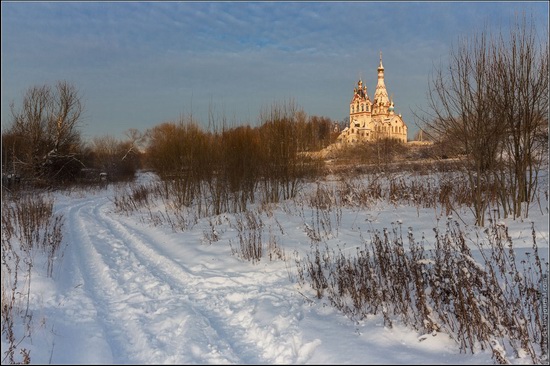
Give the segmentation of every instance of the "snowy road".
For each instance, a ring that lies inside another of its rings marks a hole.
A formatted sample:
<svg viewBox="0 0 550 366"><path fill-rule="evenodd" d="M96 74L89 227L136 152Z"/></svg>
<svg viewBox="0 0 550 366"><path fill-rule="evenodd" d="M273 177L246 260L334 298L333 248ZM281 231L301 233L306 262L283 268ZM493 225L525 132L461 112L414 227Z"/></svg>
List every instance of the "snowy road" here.
<svg viewBox="0 0 550 366"><path fill-rule="evenodd" d="M200 264L193 264L193 257L186 263L174 258L163 244L172 240L156 232L154 237L149 234L151 228L142 229L111 217L112 205L109 198L96 198L81 202L69 208L65 215L69 219L71 251L74 273L82 280L81 299L87 310L75 315L75 321L96 321L97 334L86 334L87 342L104 343L102 354L97 355L98 361L149 363L293 363L305 361L312 346L301 342L295 313L287 312L294 307L287 301L295 296L284 291L265 293L264 288L270 285L253 273L231 273L230 279L225 271L219 273ZM261 310L262 305L281 309L278 319L258 319L256 312Z"/></svg>

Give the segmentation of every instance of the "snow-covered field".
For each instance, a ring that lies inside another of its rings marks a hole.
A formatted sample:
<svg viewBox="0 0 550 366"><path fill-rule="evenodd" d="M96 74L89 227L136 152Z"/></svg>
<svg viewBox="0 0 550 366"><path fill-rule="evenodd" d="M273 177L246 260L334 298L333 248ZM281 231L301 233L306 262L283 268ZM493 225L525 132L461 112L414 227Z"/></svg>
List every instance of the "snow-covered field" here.
<svg viewBox="0 0 550 366"><path fill-rule="evenodd" d="M261 220L261 235L276 248L271 259L266 253L258 263L243 260L238 253L239 235L238 222L244 222L244 214L223 214L216 217L198 218L184 231L176 231L164 220L151 221L152 213L144 209L125 214L116 211L114 196L122 187L110 185L103 189L84 192L56 192L54 210L64 218L63 241L51 278L47 277L39 251L32 272L29 307L32 317L26 338L24 329L15 329L22 341L17 348L30 350L31 363L76 364L450 364L494 364L490 350L480 351L475 354L461 353L457 344L442 332L426 336L396 322L392 328L385 327L382 315L353 321L331 306L327 298L317 299L314 290L296 280L295 259L310 252L312 242L306 231L317 223L315 210L307 205L308 187L301 191L300 198L268 207L250 206L257 220ZM433 228L444 225L448 215L438 210L374 201L370 209L349 207L333 213L331 228L317 228L331 245L354 251L368 232L390 228L397 223L413 231L418 239L424 234L428 242L433 239ZM548 262L548 202L533 203L528 220L502 220L508 227L517 251L528 250L532 247L531 222L535 222L537 242L544 258ZM470 211L464 210L460 217L464 229L474 237L475 229ZM509 361L518 364L529 363L530 358L507 354ZM5 352L8 343L2 336L2 364L7 363ZM153 178L148 174L138 177L142 183Z"/></svg>

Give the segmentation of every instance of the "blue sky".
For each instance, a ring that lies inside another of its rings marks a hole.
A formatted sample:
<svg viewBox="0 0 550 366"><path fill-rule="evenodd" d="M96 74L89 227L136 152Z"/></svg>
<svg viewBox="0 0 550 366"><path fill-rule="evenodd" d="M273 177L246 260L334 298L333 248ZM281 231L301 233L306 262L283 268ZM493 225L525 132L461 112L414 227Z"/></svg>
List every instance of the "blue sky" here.
<svg viewBox="0 0 550 366"><path fill-rule="evenodd" d="M1 82L2 130L10 123L9 102L20 105L24 92L30 87L65 80L76 85L87 108L81 124L84 138L109 135L121 138L129 128L144 131L161 123L191 116L206 128L210 119L217 123L224 119L230 124L257 124L261 110L292 100L308 114L341 120L346 117L355 84L361 75L372 98L376 86L379 51L383 52L387 91L393 95L396 108L409 126L409 139L417 129L413 113L424 106L429 76L434 67L445 61L453 42L482 28L485 22L506 26L517 11L535 15L542 33L548 33L548 2L1 2Z"/></svg>

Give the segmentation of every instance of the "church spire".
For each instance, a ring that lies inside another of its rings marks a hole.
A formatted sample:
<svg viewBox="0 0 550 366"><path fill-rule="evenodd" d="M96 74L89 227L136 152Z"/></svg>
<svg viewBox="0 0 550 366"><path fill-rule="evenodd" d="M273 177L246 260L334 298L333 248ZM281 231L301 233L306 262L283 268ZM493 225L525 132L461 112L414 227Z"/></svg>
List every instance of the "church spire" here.
<svg viewBox="0 0 550 366"><path fill-rule="evenodd" d="M382 62L382 53L380 50L380 63L378 69L378 81L374 97L375 101L377 104L380 112L386 112L386 108L383 106L389 106L389 99L384 80L384 68Z"/></svg>

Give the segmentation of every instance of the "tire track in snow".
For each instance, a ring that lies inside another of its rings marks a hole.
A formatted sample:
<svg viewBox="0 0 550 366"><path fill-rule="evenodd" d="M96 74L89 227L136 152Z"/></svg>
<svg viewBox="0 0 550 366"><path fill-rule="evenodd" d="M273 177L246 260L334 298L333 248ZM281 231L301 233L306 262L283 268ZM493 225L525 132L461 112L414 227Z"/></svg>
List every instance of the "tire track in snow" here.
<svg viewBox="0 0 550 366"><path fill-rule="evenodd" d="M229 347L219 350L215 347L224 342L212 329L209 319L204 317L188 299L181 283L156 276L151 271L150 265L137 257L130 249L133 245L104 221L98 220L100 209L109 202L106 198L97 198L77 205L69 209L70 230L71 244L80 246L74 252L77 257L84 280L84 288L94 304L103 334L111 348L112 355L115 362L129 360L139 363L239 363L239 358L234 355ZM201 339L189 345L189 331L195 339L199 334ZM206 350L204 345L214 345Z"/></svg>
<svg viewBox="0 0 550 366"><path fill-rule="evenodd" d="M318 344L315 342L303 343L295 315L300 309L289 304L289 293L270 288L270 292L264 292L265 284L259 284L254 275L239 275L240 277L229 279L225 274L219 274L209 277L195 275L187 268L164 253L153 238L145 232L108 216L106 212L106 204L94 208L94 217L117 238L121 238L130 252L130 256L137 259L150 275L156 278L157 284L169 284L170 291L186 298L189 306L193 306L196 312L212 329L216 341L214 345L221 343L231 351L228 361L241 363L245 360L249 363L288 363L305 362L311 352ZM274 306L282 309L276 319L264 319L259 321L255 315L261 315L263 311ZM234 289L227 289L230 282L235 282Z"/></svg>
<svg viewBox="0 0 550 366"><path fill-rule="evenodd" d="M70 245L73 246L72 251L78 270L82 276L83 288L88 300L93 303L94 311L89 316L95 316L102 330L101 336L111 348L111 353L115 360L123 357L119 350L126 341L120 339L111 332L108 323L112 322L111 314L107 309L105 303L115 295L111 292L116 290L113 280L106 275L107 266L101 262L99 255L94 249L93 241L89 234L90 226L83 218L84 212L94 201L88 200L68 208L67 215L68 219L70 231ZM110 286L101 286L105 284Z"/></svg>

